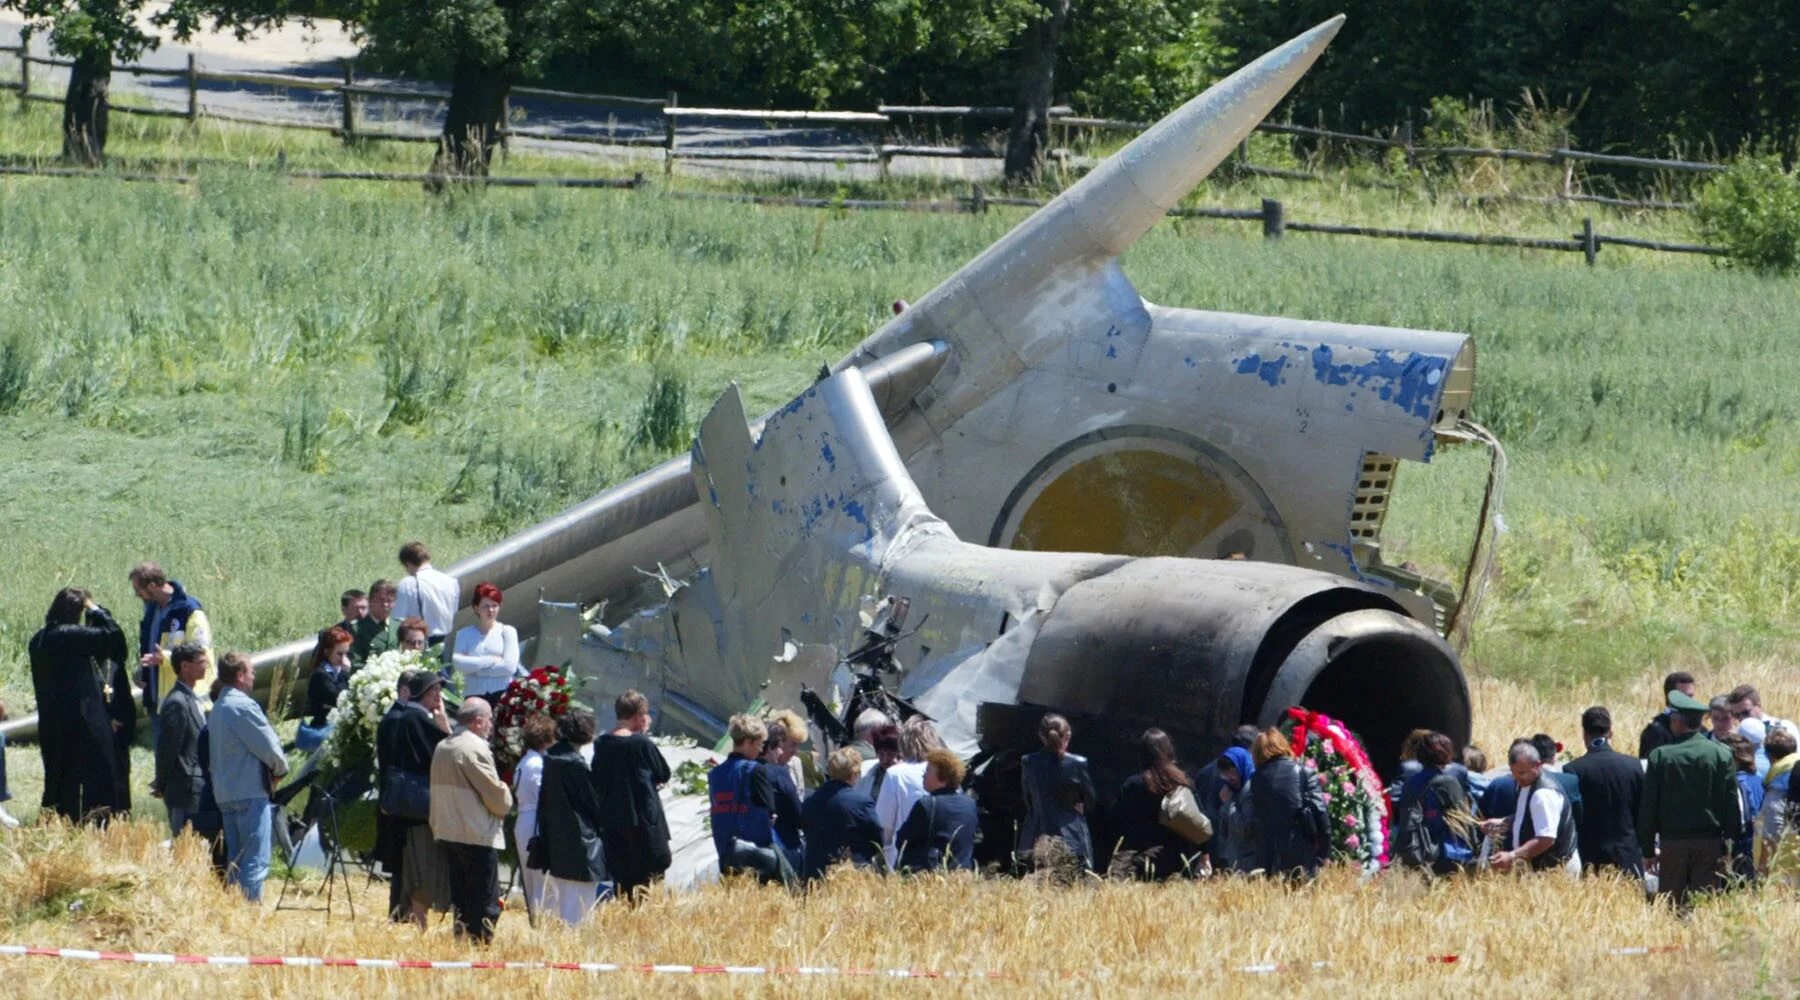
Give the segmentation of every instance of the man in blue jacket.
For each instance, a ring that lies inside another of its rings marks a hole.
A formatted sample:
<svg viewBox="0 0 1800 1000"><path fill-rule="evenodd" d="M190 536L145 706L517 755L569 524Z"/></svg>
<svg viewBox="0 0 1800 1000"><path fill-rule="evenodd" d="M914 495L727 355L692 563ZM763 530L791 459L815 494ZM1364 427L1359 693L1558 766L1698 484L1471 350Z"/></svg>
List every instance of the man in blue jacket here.
<svg viewBox="0 0 1800 1000"><path fill-rule="evenodd" d="M140 627L139 682L143 689L143 702L151 720L153 736L159 731L158 707L175 682L175 673L169 658L170 651L181 642L193 642L205 649L210 663L213 651L210 623L199 601L188 594L178 581L171 580L155 562L142 562L130 571L129 582L144 606ZM210 684L213 673L209 670L193 689L200 690Z"/></svg>
<svg viewBox="0 0 1800 1000"><path fill-rule="evenodd" d="M270 797L275 781L287 773L287 763L279 739L260 706L248 695L254 685L254 670L244 654L228 653L221 659L214 688L214 707L208 726L210 760L214 794L223 819L228 856L228 881L239 887L248 902L260 903L262 885L268 871L272 838Z"/></svg>
<svg viewBox="0 0 1800 1000"><path fill-rule="evenodd" d="M821 878L829 866L846 858L858 868L872 867L880 855L883 832L872 798L855 787L860 775L863 757L855 747L842 747L829 756L826 767L828 780L805 801L801 808L801 823L805 840L803 874L808 880Z"/></svg>
<svg viewBox="0 0 1800 1000"><path fill-rule="evenodd" d="M977 806L960 788L966 771L963 761L947 748L928 753L923 783L927 794L914 804L912 812L894 836L900 855L899 869L904 872L919 872L974 869L973 854L974 835L978 825Z"/></svg>

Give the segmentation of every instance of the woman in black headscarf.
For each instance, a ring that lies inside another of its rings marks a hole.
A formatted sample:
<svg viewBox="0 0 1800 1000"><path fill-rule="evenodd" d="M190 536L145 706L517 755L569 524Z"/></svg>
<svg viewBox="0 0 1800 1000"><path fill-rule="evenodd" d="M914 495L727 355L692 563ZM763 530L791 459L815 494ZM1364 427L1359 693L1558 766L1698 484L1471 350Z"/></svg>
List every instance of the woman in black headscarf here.
<svg viewBox="0 0 1800 1000"><path fill-rule="evenodd" d="M70 587L58 592L46 616L46 625L30 639L29 654L39 717L39 744L44 766L43 808L52 809L72 822L103 821L129 808L103 679L126 659L124 633L107 610L95 604L86 590Z"/></svg>

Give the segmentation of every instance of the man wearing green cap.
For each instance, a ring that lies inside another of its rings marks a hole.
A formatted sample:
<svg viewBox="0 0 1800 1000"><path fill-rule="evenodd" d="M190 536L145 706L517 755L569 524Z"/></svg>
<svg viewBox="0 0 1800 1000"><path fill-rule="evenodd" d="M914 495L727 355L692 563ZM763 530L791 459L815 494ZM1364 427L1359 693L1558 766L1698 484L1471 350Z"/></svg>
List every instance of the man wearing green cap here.
<svg viewBox="0 0 1800 1000"><path fill-rule="evenodd" d="M1658 870L1658 896L1671 896L1678 911L1688 913L1690 893L1714 890L1721 884L1725 843L1738 834L1741 823L1735 791L1734 762L1729 749L1702 736L1706 704L1677 689L1667 693L1673 741L1652 751L1647 762L1637 830L1645 856Z"/></svg>

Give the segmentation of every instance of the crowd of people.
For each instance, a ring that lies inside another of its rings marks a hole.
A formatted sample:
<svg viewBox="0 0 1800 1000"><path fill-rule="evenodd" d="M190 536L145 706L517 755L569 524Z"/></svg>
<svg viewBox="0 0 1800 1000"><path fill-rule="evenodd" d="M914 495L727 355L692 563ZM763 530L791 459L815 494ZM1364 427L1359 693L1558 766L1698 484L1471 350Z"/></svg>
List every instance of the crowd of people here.
<svg viewBox="0 0 1800 1000"><path fill-rule="evenodd" d="M1575 873L1611 870L1644 880L1647 888L1685 912L1695 895L1770 876L1789 827L1789 780L1797 761L1795 724L1766 714L1757 689L1743 684L1705 703L1696 697L1696 681L1688 672L1674 672L1664 679L1665 708L1644 727L1634 756L1613 748L1613 718L1606 706L1590 706L1580 717L1584 752L1564 757L1562 746L1546 733L1517 739L1508 747L1505 773L1484 775L1486 760L1479 748L1467 747L1459 764L1448 736L1420 731L1408 740L1401 779L1393 787L1396 838L1402 862L1442 873L1483 864L1502 870L1517 867Z"/></svg>
<svg viewBox="0 0 1800 1000"><path fill-rule="evenodd" d="M451 912L458 933L485 942L499 917L501 858L511 829L522 895L529 913L579 924L606 897L634 902L671 867L670 828L660 797L672 771L654 740L649 699L629 689L616 697L609 730L584 706L523 718L523 755L507 777L497 769L492 742L497 701L523 673L516 630L498 620L504 594L487 582L473 588L473 624L452 632L461 589L416 541L399 552L406 576L342 594L342 620L318 633L295 745L306 751L322 745L351 674L390 649L442 653L396 679L393 704L375 727L376 859L389 877L390 919L425 926L432 911ZM1471 869L1626 872L1685 910L1694 894L1769 875L1788 828L1788 782L1799 758L1794 724L1768 716L1749 685L1702 703L1691 675L1674 672L1664 682L1665 708L1643 730L1635 757L1613 749L1611 713L1598 705L1580 715L1584 752L1573 757L1545 733L1513 741L1494 773L1481 749L1423 729L1408 737L1388 789L1394 862L1440 875ZM138 690L148 715L155 765L150 791L164 803L172 836L188 831L213 840L222 874L250 901L259 901L274 842L272 798L289 765L281 739L253 692L256 671L242 653L216 655L202 602L149 561L128 574L143 609L135 660L115 617L79 587L59 591L30 647L45 778L42 809L75 822L101 822L130 810L128 749L136 738ZM1137 769L1104 796L1066 718L1051 712L1038 721L1038 749L1017 759L1018 822L1006 845L1016 865L1095 871L1162 880L1234 873L1309 878L1332 853L1321 783L1282 729L1240 726L1225 749L1191 773L1181 767L1169 733L1149 728L1137 741ZM726 729L731 751L706 774L710 831L720 871L801 888L839 863L896 874L973 869L981 823L964 760L945 746L928 717L893 719L871 709L856 719L848 745L811 753L808 723L794 711L732 716ZM0 824L17 825L3 807L8 796L0 763ZM1106 843L1096 843L1095 813L1104 812Z"/></svg>

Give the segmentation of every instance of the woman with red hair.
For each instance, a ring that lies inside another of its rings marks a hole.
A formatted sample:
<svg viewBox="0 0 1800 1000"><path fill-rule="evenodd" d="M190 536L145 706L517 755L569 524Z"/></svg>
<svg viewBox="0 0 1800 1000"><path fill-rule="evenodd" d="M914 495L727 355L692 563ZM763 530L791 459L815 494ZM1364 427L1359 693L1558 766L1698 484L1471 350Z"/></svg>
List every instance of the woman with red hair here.
<svg viewBox="0 0 1800 1000"><path fill-rule="evenodd" d="M477 622L459 630L454 637L452 662L461 679L464 697L475 696L492 699L504 691L515 677L522 672L517 631L514 627L498 622L498 614L502 601L502 590L491 583L485 581L475 586L473 605Z"/></svg>
<svg viewBox="0 0 1800 1000"><path fill-rule="evenodd" d="M339 625L320 631L312 658L312 673L308 683L307 708L309 719L298 728L295 744L302 750L310 751L318 748L330 732L329 713L346 687L350 670L350 650L354 637Z"/></svg>

